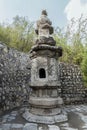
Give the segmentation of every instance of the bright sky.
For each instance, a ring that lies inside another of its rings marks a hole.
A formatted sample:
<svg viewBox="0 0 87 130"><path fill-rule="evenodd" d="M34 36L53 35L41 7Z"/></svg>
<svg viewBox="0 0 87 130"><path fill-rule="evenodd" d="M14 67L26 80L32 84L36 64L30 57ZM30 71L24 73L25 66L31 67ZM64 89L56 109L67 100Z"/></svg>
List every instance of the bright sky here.
<svg viewBox="0 0 87 130"><path fill-rule="evenodd" d="M16 15L23 16L28 16L29 20L34 21L36 21L40 16L42 9L46 9L48 13L49 18L50 18L53 23L53 26L57 27L55 26L63 27L67 24L68 20L69 20L74 17L75 18L77 19L78 18L82 15L80 14L84 14L84 17L87 17L87 0L0 0L0 22L10 22L8 23L12 22L12 18L16 16Z"/></svg>

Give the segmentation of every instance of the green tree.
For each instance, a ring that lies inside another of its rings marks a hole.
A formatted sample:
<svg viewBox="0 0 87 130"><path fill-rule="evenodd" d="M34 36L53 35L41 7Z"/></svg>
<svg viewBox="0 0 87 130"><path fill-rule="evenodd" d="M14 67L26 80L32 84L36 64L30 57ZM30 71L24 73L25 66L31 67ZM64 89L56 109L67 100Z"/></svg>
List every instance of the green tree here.
<svg viewBox="0 0 87 130"><path fill-rule="evenodd" d="M8 46L13 47L21 51L28 52L33 44L33 39L35 38L34 27L33 28L34 23L29 21L27 17L21 17L17 16L13 18L13 23L11 24L4 24L6 25L2 24L0 27L0 41L1 41L7 44Z"/></svg>
<svg viewBox="0 0 87 130"><path fill-rule="evenodd" d="M81 67L83 75L84 82L87 87L87 45L85 51L85 52L83 56L83 60L81 64Z"/></svg>
<svg viewBox="0 0 87 130"><path fill-rule="evenodd" d="M0 41L1 41L7 44L10 42L10 34L9 36L10 31L10 27L9 26L7 27L6 28L5 24L0 24Z"/></svg>
<svg viewBox="0 0 87 130"><path fill-rule="evenodd" d="M28 18L16 16L17 17L14 17L12 25L12 33L10 34L11 38L11 43L9 44L16 46L14 47L18 48L18 50L26 52L30 50L30 49L33 44L33 40L35 36L34 31L34 26L33 28L34 23L29 21Z"/></svg>
<svg viewBox="0 0 87 130"><path fill-rule="evenodd" d="M64 62L68 62L69 64L70 60L69 58L72 53L71 50L72 52L70 45L68 44L67 43L66 31L64 34L63 30L58 27L57 26L54 36L54 38L56 42L57 46L61 46L63 49L63 55L60 59L60 61Z"/></svg>
<svg viewBox="0 0 87 130"><path fill-rule="evenodd" d="M59 28L57 28L54 36L58 46L62 46L63 48L63 55L61 59L60 60L65 62L72 63L79 65L81 65L81 63L83 59L84 49L84 45L86 44L87 38L87 19L83 19L82 15L81 18L76 21L73 18L71 21L64 30L62 30Z"/></svg>

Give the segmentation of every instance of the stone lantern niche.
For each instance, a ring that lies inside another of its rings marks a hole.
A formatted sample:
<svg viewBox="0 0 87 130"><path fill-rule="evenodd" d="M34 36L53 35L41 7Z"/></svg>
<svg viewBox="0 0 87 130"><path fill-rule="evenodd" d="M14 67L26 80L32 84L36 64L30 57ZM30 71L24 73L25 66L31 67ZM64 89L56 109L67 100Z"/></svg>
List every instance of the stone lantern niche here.
<svg viewBox="0 0 87 130"><path fill-rule="evenodd" d="M24 113L24 117L26 118L28 114L28 116L27 120L29 121L48 124L52 124L57 122L66 121L67 119L67 115L62 112L61 107L63 103L63 101L59 94L58 90L59 90L61 84L60 83L59 77L58 60L59 57L62 56L62 48L56 46L56 42L55 41L51 35L53 32L52 22L51 22L47 16L47 14L46 10L43 10L40 18L37 22L37 27L35 31L38 36L37 40L36 40L35 44L31 49L30 53L31 63L31 79L30 86L32 90L29 99L29 105L30 107L28 111Z"/></svg>

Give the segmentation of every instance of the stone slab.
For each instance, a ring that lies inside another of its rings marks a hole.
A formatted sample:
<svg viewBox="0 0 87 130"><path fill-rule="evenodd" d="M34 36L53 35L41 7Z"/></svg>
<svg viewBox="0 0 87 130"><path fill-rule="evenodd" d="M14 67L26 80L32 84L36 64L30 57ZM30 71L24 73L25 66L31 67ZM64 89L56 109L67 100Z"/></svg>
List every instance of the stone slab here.
<svg viewBox="0 0 87 130"><path fill-rule="evenodd" d="M48 125L49 129L50 130L60 130L60 128L58 126L54 125Z"/></svg>
<svg viewBox="0 0 87 130"><path fill-rule="evenodd" d="M8 121L16 120L14 119L17 117L14 116L9 116L7 120Z"/></svg>
<svg viewBox="0 0 87 130"><path fill-rule="evenodd" d="M33 123L26 123L23 129L24 130L37 130L37 124Z"/></svg>
<svg viewBox="0 0 87 130"><path fill-rule="evenodd" d="M19 129L23 128L23 124L13 124L12 123L11 128Z"/></svg>
<svg viewBox="0 0 87 130"><path fill-rule="evenodd" d="M65 130L80 130L77 128L66 127L66 128L63 129Z"/></svg>
<svg viewBox="0 0 87 130"><path fill-rule="evenodd" d="M11 128L11 124L3 124L1 130L10 130Z"/></svg>

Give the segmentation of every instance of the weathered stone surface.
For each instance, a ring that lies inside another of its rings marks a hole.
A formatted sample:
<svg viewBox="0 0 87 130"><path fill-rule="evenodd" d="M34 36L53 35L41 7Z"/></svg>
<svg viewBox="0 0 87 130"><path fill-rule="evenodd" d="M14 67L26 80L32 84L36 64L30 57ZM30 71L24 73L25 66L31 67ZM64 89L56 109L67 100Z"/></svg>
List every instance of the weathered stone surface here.
<svg viewBox="0 0 87 130"><path fill-rule="evenodd" d="M37 26L36 33L40 35L38 36L43 36L48 37L50 36L48 35L53 33L53 27L50 25L52 24L50 20L47 16L47 14L46 10L43 10L40 18L37 22Z"/></svg>
<svg viewBox="0 0 87 130"><path fill-rule="evenodd" d="M35 58L35 55L36 57L41 54L41 56L47 56L52 58L58 59L60 56L62 56L62 47L57 47L57 46L51 46L47 44L35 45L31 49L30 53L31 55L30 56L31 58ZM50 53L49 54L47 53L49 51ZM41 51L43 52L41 53ZM45 52L46 52L46 55ZM45 50L47 50L45 51ZM47 51L47 52L46 52Z"/></svg>
<svg viewBox="0 0 87 130"><path fill-rule="evenodd" d="M48 116L49 114L49 116L56 115L61 113L61 109L59 108L43 108L45 109L38 108L38 109L34 107L32 108L31 106L30 111L32 114L42 115L46 116L44 115Z"/></svg>
<svg viewBox="0 0 87 130"><path fill-rule="evenodd" d="M63 63L61 64L60 62L59 66L60 70L59 76L61 81L61 92L60 94L66 104L72 104L83 103L87 102L87 95L85 89L86 91L86 89L83 84L83 81L80 68L76 65L71 64L67 64Z"/></svg>
<svg viewBox="0 0 87 130"><path fill-rule="evenodd" d="M49 95L51 89L53 91L56 89L57 92L57 88L60 87L60 80L58 74L58 63L57 59L60 57L60 53L59 51L63 49L61 47L61 49L54 45L52 47L52 42L55 44L55 42L52 37L51 39L50 33L51 35L50 29L54 27L52 27L50 21L47 17L47 15L42 13L41 19L37 21L37 29L39 36L38 41L42 41L44 42L37 45L34 45L31 49L30 54L31 52L31 78L30 87L31 87L33 91L31 91L31 95L29 97L29 103L31 107L30 111L28 112L35 114L35 118L34 115L30 116L28 120L32 121L33 122L38 121L38 123L45 123L45 122L49 124L49 122L54 122L54 124L57 120L55 119L57 119L55 114L53 115L54 111L53 113L54 108L59 108L61 113L62 113L61 108L60 108L63 103L63 101L58 94L58 92L56 93L57 95L52 98L50 94ZM46 97L43 97L43 92L41 91L45 91L47 90L46 94L45 92L44 95ZM49 42L49 44L47 43L51 40L52 41L51 44ZM58 113L61 117L61 115L58 110ZM49 50L50 54L49 56L48 52ZM37 115L37 119L36 121L36 117ZM45 13L47 12L45 11L44 11ZM36 92L37 89L37 94ZM47 112L47 116L46 114Z"/></svg>
<svg viewBox="0 0 87 130"><path fill-rule="evenodd" d="M41 116L33 114L30 113L29 110L26 110L24 114L23 112L23 116L27 121L32 122L46 124L53 124L61 122L64 122L68 120L67 118L67 114L66 113L62 113L58 115L50 116Z"/></svg>
<svg viewBox="0 0 87 130"><path fill-rule="evenodd" d="M33 123L26 123L24 126L23 130L39 130L37 128L37 124Z"/></svg>
<svg viewBox="0 0 87 130"><path fill-rule="evenodd" d="M38 106L40 108L45 108L43 107L47 108L45 107L49 108L53 107L54 108L57 106L59 106L63 104L63 102L62 98L58 97L59 98L45 98L41 97L43 98L39 97L38 98L36 97L30 97L29 99L29 103L32 105Z"/></svg>
<svg viewBox="0 0 87 130"><path fill-rule="evenodd" d="M68 127L64 128L64 130L78 130L78 128L75 128Z"/></svg>
<svg viewBox="0 0 87 130"><path fill-rule="evenodd" d="M13 49L8 48L6 45L2 44L0 44L0 112L6 110L11 109L15 107L19 106L28 102L29 98L29 93L30 89L29 86L29 82L31 78L31 61L29 57L29 55L19 52ZM81 72L78 66L74 65L71 65L63 63L59 63L58 70L61 70L58 72L58 76L60 77L61 82L61 86L59 87L58 88L57 92L58 93L54 92L57 97L57 93L63 98L64 102L64 103L69 104L86 103L87 101L87 93L83 84ZM50 96L54 95L52 91L51 92L50 90L48 95ZM48 93L47 90L42 92L44 98L45 97L44 93Z"/></svg>
<svg viewBox="0 0 87 130"><path fill-rule="evenodd" d="M11 128L11 124L3 124L1 130L10 130Z"/></svg>
<svg viewBox="0 0 87 130"><path fill-rule="evenodd" d="M37 129L35 130L49 130L49 126L54 126L55 129L56 126L60 128L60 130L87 130L87 105L67 105L69 106L65 106L64 109L68 114L69 116L69 120L68 120L65 122L58 123L51 125L53 124L47 125L49 124L38 124L37 122ZM5 115L0 116L0 124L1 122L0 126L0 130L23 130L24 127L27 123L27 121L23 119L20 113L21 109L23 109L21 110L25 109L25 107L21 108L17 108L16 111L19 113L16 115L16 119L12 121L8 122L4 123L6 122L2 122L3 118L5 118L6 115L6 118L10 117L12 112L14 111L14 109L11 113L11 111L7 111L9 112ZM17 124L22 124L23 126L23 128L11 128L12 124L19 125ZM31 128L30 130L32 130Z"/></svg>
<svg viewBox="0 0 87 130"><path fill-rule="evenodd" d="M10 116L9 118L8 116L8 121L11 121L15 119L15 116Z"/></svg>
<svg viewBox="0 0 87 130"><path fill-rule="evenodd" d="M23 124L11 124L11 128L14 129L12 128L16 129L20 129L23 128Z"/></svg>
<svg viewBox="0 0 87 130"><path fill-rule="evenodd" d="M48 125L49 129L50 130L60 130L60 128L58 126L54 125Z"/></svg>
<svg viewBox="0 0 87 130"><path fill-rule="evenodd" d="M30 60L28 55L17 51L13 49L8 48L6 45L2 44L0 44L0 73L1 71L0 76L0 110L6 110L11 109L15 107L19 106L26 100L27 102L27 98L29 95L29 88L30 72Z"/></svg>
<svg viewBox="0 0 87 130"><path fill-rule="evenodd" d="M38 88L37 87L37 86L42 88L47 87L52 87L50 86L54 87L53 86L55 87L59 85L60 85L60 83L58 79L58 73L57 64L58 66L57 60L53 58L41 57L40 56L32 60L31 65L32 63L31 72L31 79L30 86ZM43 68L44 69L46 74L45 73L45 78L41 78L39 72L40 74L40 69Z"/></svg>
<svg viewBox="0 0 87 130"><path fill-rule="evenodd" d="M41 37L40 38L36 40L35 44L41 45L39 44L45 44L53 46L55 46L56 42L53 38L54 37L50 37L48 38L43 36Z"/></svg>

